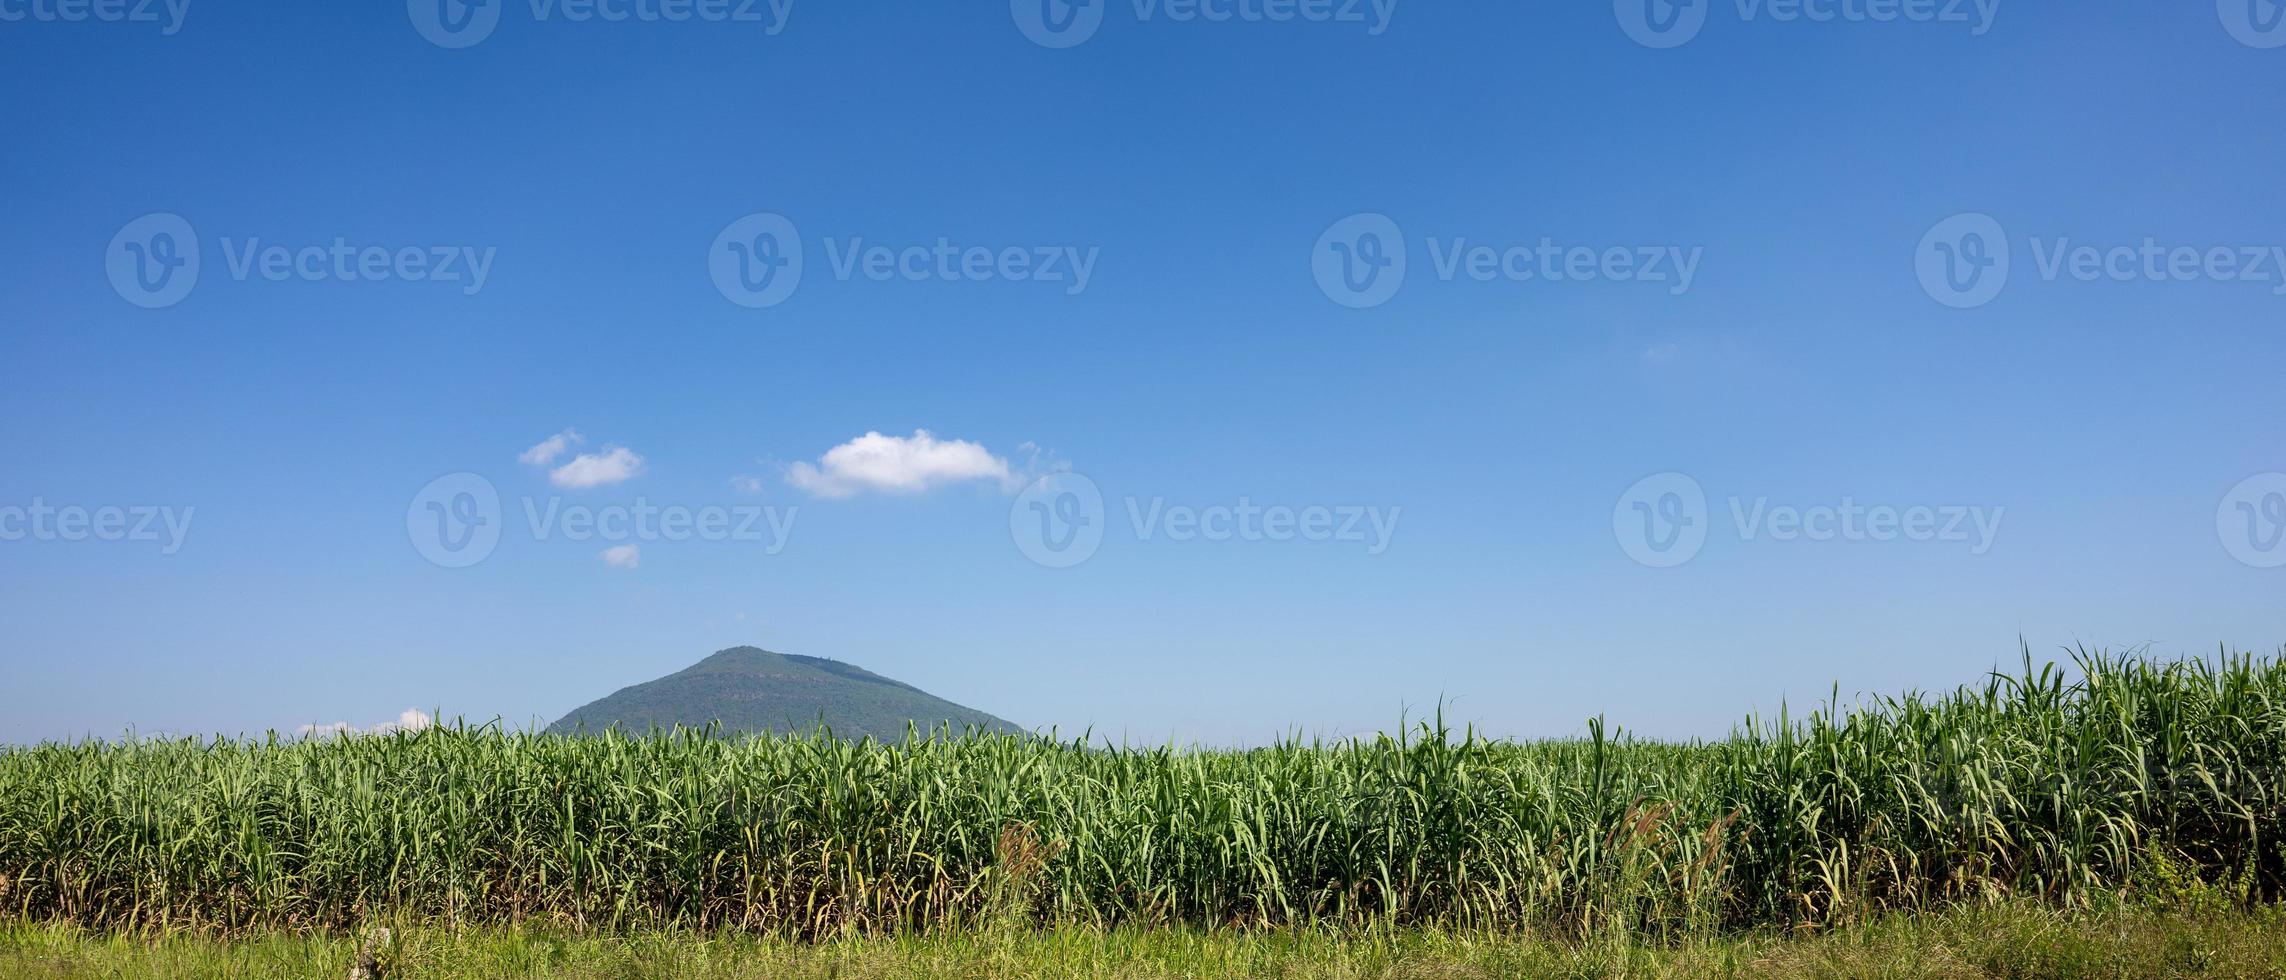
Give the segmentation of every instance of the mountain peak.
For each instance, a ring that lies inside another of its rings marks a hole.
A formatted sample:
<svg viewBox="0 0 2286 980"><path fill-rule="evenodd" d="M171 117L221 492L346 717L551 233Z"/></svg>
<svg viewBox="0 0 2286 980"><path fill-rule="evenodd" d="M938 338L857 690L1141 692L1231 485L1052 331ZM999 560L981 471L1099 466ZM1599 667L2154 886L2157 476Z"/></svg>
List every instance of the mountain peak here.
<svg viewBox="0 0 2286 980"><path fill-rule="evenodd" d="M822 725L841 737L902 738L908 723L926 730L948 725L959 731L974 727L996 732L1019 732L1016 726L991 715L937 698L912 686L836 660L772 652L748 645L723 649L678 672L621 690L573 711L546 729L552 733L595 732L616 728L634 734L680 726L694 728L719 723L725 734L811 731Z"/></svg>
<svg viewBox="0 0 2286 980"><path fill-rule="evenodd" d="M681 672L685 673L722 672L741 672L785 666L788 661L784 655L751 646L739 646L718 651Z"/></svg>

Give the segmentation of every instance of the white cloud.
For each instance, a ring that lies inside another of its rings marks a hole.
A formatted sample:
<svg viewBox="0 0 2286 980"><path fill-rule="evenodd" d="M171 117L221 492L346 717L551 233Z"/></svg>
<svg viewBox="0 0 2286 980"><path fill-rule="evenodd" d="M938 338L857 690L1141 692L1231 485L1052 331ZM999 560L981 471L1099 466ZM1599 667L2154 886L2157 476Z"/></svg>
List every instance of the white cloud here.
<svg viewBox="0 0 2286 980"><path fill-rule="evenodd" d="M760 477L749 475L741 474L733 477L730 482L734 490L744 494L754 495L762 493L765 488L765 480Z"/></svg>
<svg viewBox="0 0 2286 980"><path fill-rule="evenodd" d="M386 735L402 731L414 733L434 726L434 717L418 709L407 708L392 722L383 722L363 729L345 722L301 726L297 731L302 736Z"/></svg>
<svg viewBox="0 0 2286 980"><path fill-rule="evenodd" d="M640 547L635 544L624 544L602 550L599 555L607 565L617 568L633 569L640 565Z"/></svg>
<svg viewBox="0 0 2286 980"><path fill-rule="evenodd" d="M911 438L886 436L874 431L828 450L817 463L798 462L787 468L788 483L817 497L841 498L868 490L898 493L920 493L941 485L972 480L988 480L1009 488L1016 483L1006 459L994 456L979 444L959 440L939 441L926 430L917 430Z"/></svg>
<svg viewBox="0 0 2286 980"><path fill-rule="evenodd" d="M552 463L570 447L583 444L585 440L576 430L566 429L536 444L519 456L520 462L533 466L546 466Z"/></svg>
<svg viewBox="0 0 2286 980"><path fill-rule="evenodd" d="M555 486L571 489L583 489L623 482L639 475L644 471L645 461L642 456L622 446L606 445L600 453L579 455L550 473L550 480Z"/></svg>
<svg viewBox="0 0 2286 980"><path fill-rule="evenodd" d="M385 734L396 731L419 731L432 727L435 721L431 716L417 709L410 708L401 712L396 722L378 725L372 730L377 734Z"/></svg>

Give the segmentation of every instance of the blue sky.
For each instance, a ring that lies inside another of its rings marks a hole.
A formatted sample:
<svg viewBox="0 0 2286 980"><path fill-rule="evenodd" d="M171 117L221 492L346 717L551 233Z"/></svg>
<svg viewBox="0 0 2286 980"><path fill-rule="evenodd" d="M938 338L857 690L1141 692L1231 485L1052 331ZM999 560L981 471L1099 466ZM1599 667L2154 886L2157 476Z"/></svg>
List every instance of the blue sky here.
<svg viewBox="0 0 2286 980"><path fill-rule="evenodd" d="M1262 4L1108 3L1041 45L1025 4L606 4L625 19L578 19L579 3L495 0L489 33L424 36L458 6L191 4L116 23L54 0L0 0L0 176L10 190L0 237L0 740L382 723L411 708L527 723L740 643L846 660L1025 724L1147 740L1261 741L1284 731L1369 732L1436 707L1502 736L1570 735L1592 714L1653 736L1719 735L1748 711L1845 692L1951 687L2017 655L2076 643L2192 654L2286 643L2286 443L2281 442L2286 206L2273 191L2286 143L2269 116L2286 60L2267 0L2087 8L2068 4L1701 3L1657 43L1621 4ZM428 501L449 474L469 474L498 497L498 543L468 567L440 567L417 546ZM535 535L527 507L631 518L640 505L786 533ZM733 247L803 260L799 282L745 293ZM1337 273L1371 238L1405 273L1353 294ZM1083 557L1038 547L1071 517L1100 531ZM150 283L195 244L198 278ZM561 453L518 457L568 429Z"/></svg>

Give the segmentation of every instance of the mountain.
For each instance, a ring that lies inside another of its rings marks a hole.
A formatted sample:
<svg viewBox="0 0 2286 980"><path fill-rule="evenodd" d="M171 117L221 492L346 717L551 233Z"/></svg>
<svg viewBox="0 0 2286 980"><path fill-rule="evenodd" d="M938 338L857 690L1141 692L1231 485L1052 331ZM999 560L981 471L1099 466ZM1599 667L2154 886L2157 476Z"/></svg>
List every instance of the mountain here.
<svg viewBox="0 0 2286 980"><path fill-rule="evenodd" d="M635 734L676 726L699 727L719 720L725 733L809 731L824 723L837 735L853 738L868 735L889 741L903 737L908 721L925 730L948 723L958 731L974 725L995 732L1021 732L1017 726L988 714L937 698L908 685L835 660L775 653L751 647L725 649L680 672L626 688L573 711L547 728L550 733L598 732L614 727Z"/></svg>

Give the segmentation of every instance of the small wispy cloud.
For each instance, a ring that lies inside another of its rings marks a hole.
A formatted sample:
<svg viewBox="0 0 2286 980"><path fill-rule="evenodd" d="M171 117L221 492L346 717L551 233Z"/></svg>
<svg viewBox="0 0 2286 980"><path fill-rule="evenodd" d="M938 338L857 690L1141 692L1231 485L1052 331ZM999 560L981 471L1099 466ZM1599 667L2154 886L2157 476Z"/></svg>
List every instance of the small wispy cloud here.
<svg viewBox="0 0 2286 980"><path fill-rule="evenodd" d="M766 486L766 481L761 477L743 474L731 477L730 484L733 489L741 494L756 495L762 493Z"/></svg>
<svg viewBox="0 0 2286 980"><path fill-rule="evenodd" d="M418 709L407 708L392 722L384 722L362 728L343 721L326 724L302 725L296 732L303 737L328 736L386 735L398 732L415 732L434 727L434 717Z"/></svg>
<svg viewBox="0 0 2286 980"><path fill-rule="evenodd" d="M793 486L817 497L842 498L866 491L914 494L957 482L984 481L1011 488L1018 484L1006 459L995 456L979 444L961 440L939 440L926 430L918 430L909 438L871 432L829 450L815 463L797 462L788 467L785 479Z"/></svg>
<svg viewBox="0 0 2286 980"><path fill-rule="evenodd" d="M1647 347L1642 354L1642 358L1646 363L1655 364L1667 364L1675 362L1682 357L1683 351L1679 344L1671 342L1665 342Z"/></svg>
<svg viewBox="0 0 2286 980"><path fill-rule="evenodd" d="M580 455L550 472L550 480L555 486L570 489L582 489L619 483L641 475L646 464L642 456L623 446L607 445L598 453Z"/></svg>
<svg viewBox="0 0 2286 980"><path fill-rule="evenodd" d="M605 564L615 568L632 569L639 567L640 561L640 549L638 545L630 543L604 549L599 554Z"/></svg>
<svg viewBox="0 0 2286 980"><path fill-rule="evenodd" d="M519 461L529 466L546 466L551 464L571 447L583 444L585 440L576 430L566 429L534 445L519 456Z"/></svg>

